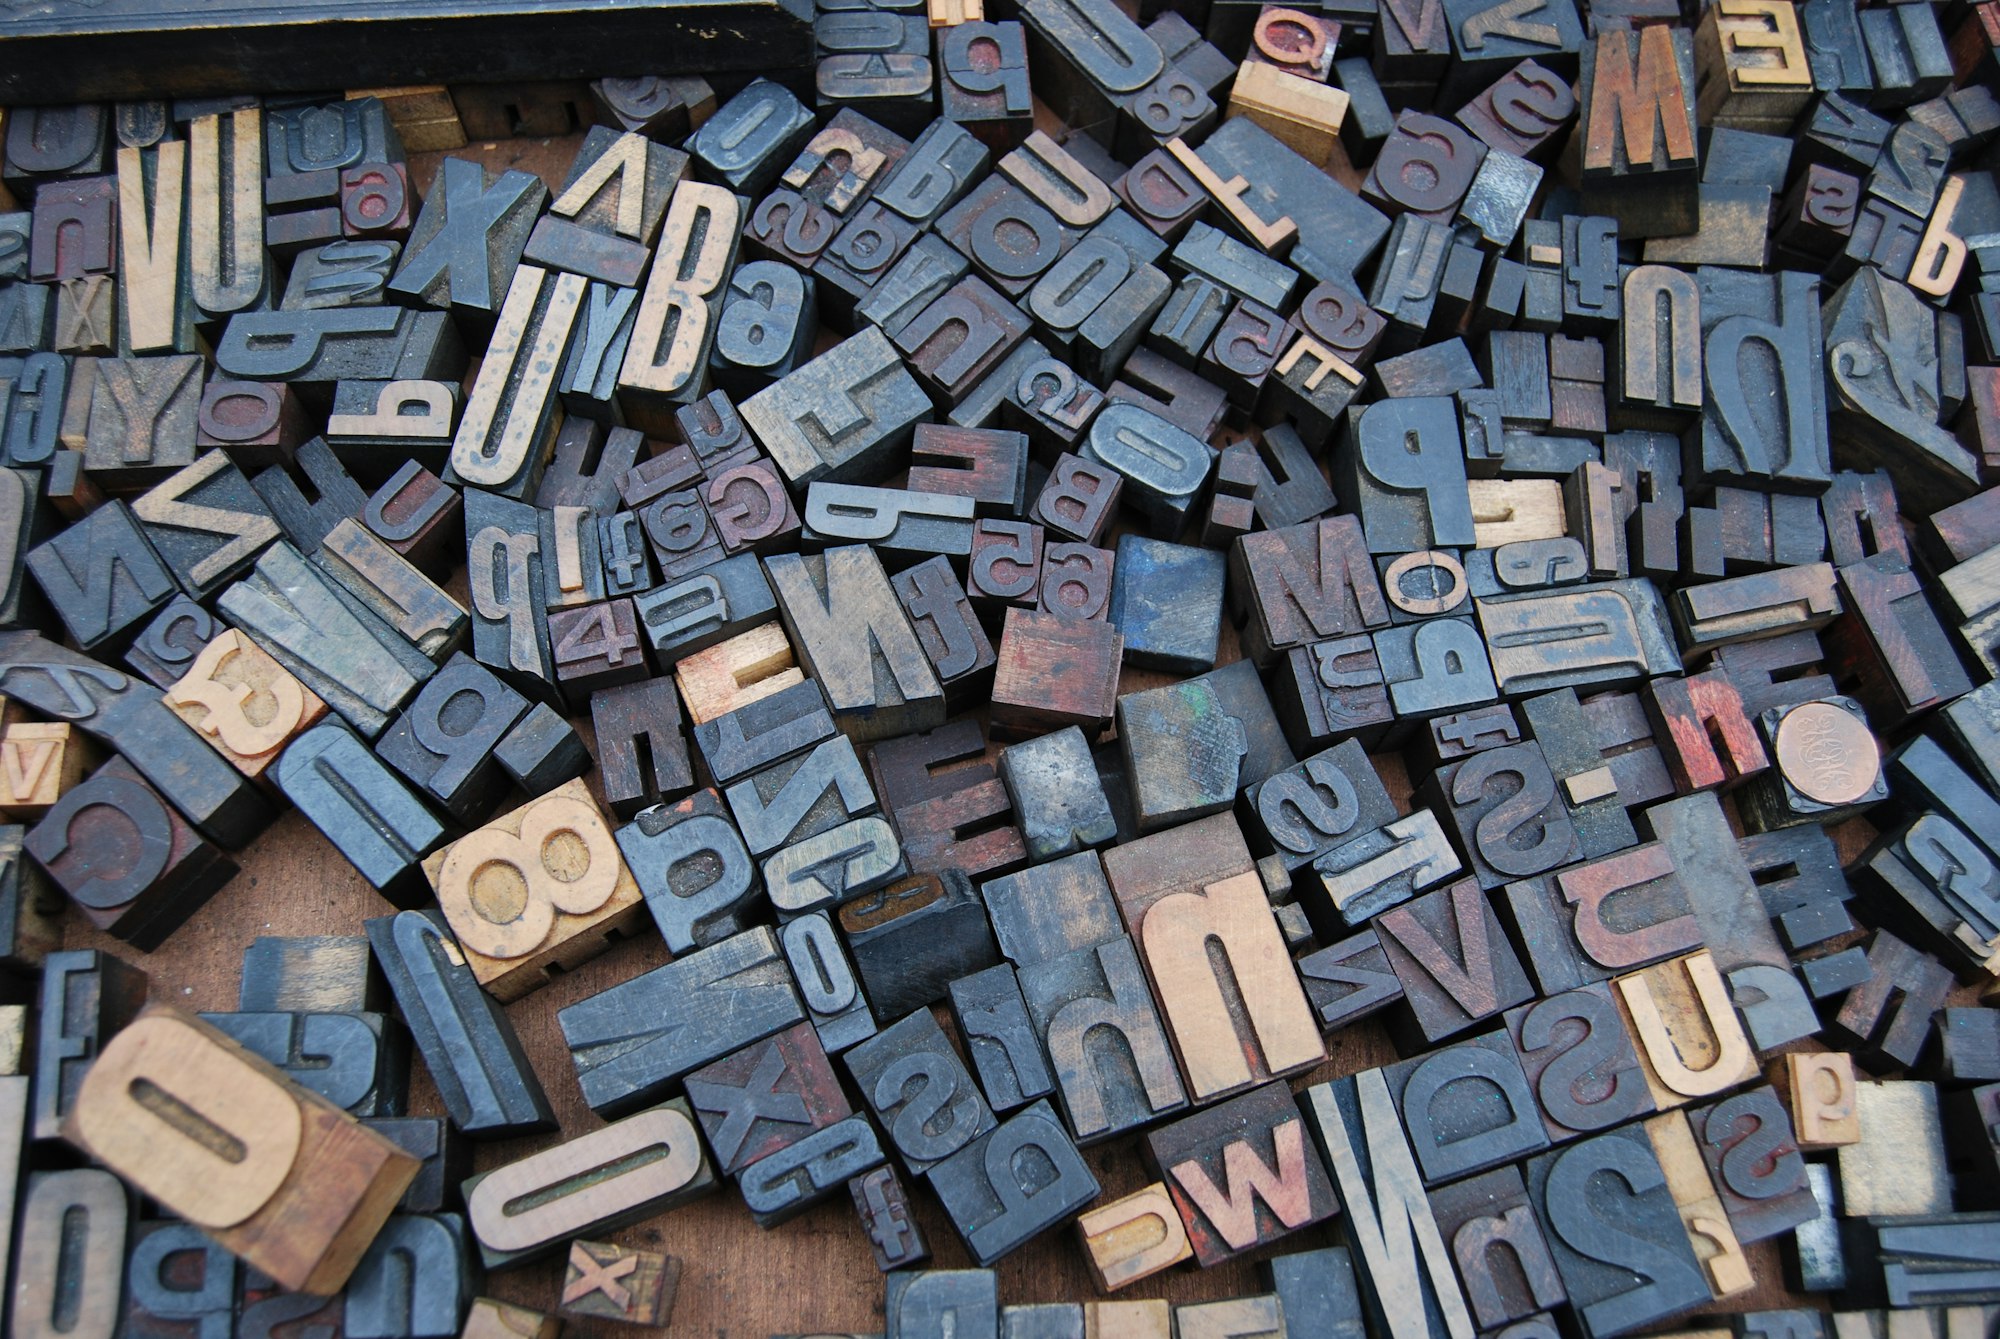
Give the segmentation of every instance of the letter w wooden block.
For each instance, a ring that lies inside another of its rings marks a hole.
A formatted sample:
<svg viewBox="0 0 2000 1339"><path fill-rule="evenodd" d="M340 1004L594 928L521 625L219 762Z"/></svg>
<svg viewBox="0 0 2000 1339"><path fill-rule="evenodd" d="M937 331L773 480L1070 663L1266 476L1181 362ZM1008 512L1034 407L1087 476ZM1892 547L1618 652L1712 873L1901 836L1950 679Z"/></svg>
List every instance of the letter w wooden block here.
<svg viewBox="0 0 2000 1339"><path fill-rule="evenodd" d="M1324 1164L1310 1145L1304 1120L1287 1084L1277 1081L1154 1131L1146 1139L1145 1154L1149 1167L1167 1186L1200 1264L1205 1268L1269 1243L1338 1213L1338 1203Z"/></svg>

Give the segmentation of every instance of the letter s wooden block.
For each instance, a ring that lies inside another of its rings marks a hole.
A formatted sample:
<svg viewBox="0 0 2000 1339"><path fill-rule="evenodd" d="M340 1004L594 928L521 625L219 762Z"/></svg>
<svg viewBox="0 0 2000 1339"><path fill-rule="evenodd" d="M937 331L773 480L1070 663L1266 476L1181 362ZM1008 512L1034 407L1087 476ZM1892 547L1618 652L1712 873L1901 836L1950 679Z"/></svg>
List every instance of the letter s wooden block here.
<svg viewBox="0 0 2000 1339"><path fill-rule="evenodd" d="M104 1045L61 1130L65 1138L288 1290L327 1295L339 1291L419 1170L420 1161L206 1025L173 1008L153 1004Z"/></svg>
<svg viewBox="0 0 2000 1339"><path fill-rule="evenodd" d="M603 952L610 937L644 918L644 897L620 854L609 827L582 780L573 780L471 833L424 860L423 869L479 983L497 999L511 1002L544 984L551 967L570 968Z"/></svg>

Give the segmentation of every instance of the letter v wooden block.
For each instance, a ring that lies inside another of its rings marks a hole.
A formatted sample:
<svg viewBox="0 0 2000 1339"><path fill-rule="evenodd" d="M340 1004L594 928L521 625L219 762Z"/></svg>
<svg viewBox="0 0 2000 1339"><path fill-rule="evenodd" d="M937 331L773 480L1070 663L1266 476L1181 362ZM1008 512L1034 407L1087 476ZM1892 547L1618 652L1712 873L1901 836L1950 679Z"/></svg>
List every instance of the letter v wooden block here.
<svg viewBox="0 0 2000 1339"><path fill-rule="evenodd" d="M420 1169L419 1160L226 1038L221 1032L171 1008L154 1004L103 1046L62 1129L65 1138L288 1290L330 1296L342 1287Z"/></svg>
<svg viewBox="0 0 2000 1339"><path fill-rule="evenodd" d="M1338 1204L1323 1162L1311 1148L1303 1118L1287 1084L1276 1081L1151 1132L1143 1149L1149 1169L1166 1184L1200 1265L1207 1267L1270 1243L1338 1213Z"/></svg>

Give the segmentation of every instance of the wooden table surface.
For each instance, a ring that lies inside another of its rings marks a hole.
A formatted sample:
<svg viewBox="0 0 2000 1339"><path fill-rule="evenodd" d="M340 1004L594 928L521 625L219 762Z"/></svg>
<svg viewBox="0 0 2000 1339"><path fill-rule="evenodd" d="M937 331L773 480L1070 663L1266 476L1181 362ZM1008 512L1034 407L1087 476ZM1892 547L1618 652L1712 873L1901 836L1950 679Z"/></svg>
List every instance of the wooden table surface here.
<svg viewBox="0 0 2000 1339"><path fill-rule="evenodd" d="M668 1332L678 1336L755 1336L827 1333L879 1333L883 1328L883 1283L851 1205L844 1194L769 1232L755 1226L731 1182L724 1182L715 1193L666 1215L609 1235L616 1242L678 1256L684 1267ZM103 949L145 969L154 998L191 1010L235 1009L242 953L257 936L360 935L364 919L393 911L299 814L290 810L241 854L239 875L156 952L144 955L94 930L77 915L67 920L66 947ZM475 1145L474 1170L483 1171L603 1124L584 1104L555 1016L559 1009L666 962L670 956L648 921L642 933L507 1008L558 1117L562 1134ZM1097 1296L1070 1228L1048 1233L999 1264L1002 1304L1088 1300ZM1173 1270L1115 1294L1120 1298L1164 1297L1177 1303L1236 1296L1261 1290L1253 1262L1265 1256L1340 1243L1339 1217L1213 1270ZM558 189L581 137L472 144L455 155L538 173ZM1366 1020L1328 1038L1329 1059L1294 1089L1399 1059L1379 1025ZM560 1289L562 1265L560 1259L494 1274L484 1284L485 1295L552 1312ZM1085 1151L1107 1202L1148 1182L1135 1137ZM1727 1304L1730 1311L1817 1303L1785 1294L1775 1241L1745 1248L1759 1286ZM928 1189L911 1183L911 1198L938 1268L970 1265ZM436 1092L419 1058L413 1063L410 1114L442 1114ZM1409 787L1398 755L1376 759L1392 794L1407 812ZM630 1339L633 1330L612 1323L571 1320L567 1335ZM1851 859L1871 835L1858 821L1836 831L1844 858ZM412 156L411 175L426 191L443 153ZM1171 676L1127 669L1121 690L1155 686ZM1234 634L1225 624L1221 661L1240 658ZM449 587L465 600L462 568ZM1686 1317L1665 1328L1694 1328ZM588 742L588 716L577 722Z"/></svg>

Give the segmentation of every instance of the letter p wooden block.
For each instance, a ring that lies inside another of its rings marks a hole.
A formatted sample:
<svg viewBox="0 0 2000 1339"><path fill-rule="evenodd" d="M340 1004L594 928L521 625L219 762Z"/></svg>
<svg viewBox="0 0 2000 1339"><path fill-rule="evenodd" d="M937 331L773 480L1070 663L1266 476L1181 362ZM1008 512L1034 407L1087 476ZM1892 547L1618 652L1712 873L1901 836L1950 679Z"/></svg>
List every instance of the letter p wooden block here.
<svg viewBox="0 0 2000 1339"><path fill-rule="evenodd" d="M419 1160L232 1042L219 1031L169 1007L153 1004L102 1047L63 1126L63 1137L287 1289L327 1296L340 1290L420 1168Z"/></svg>

